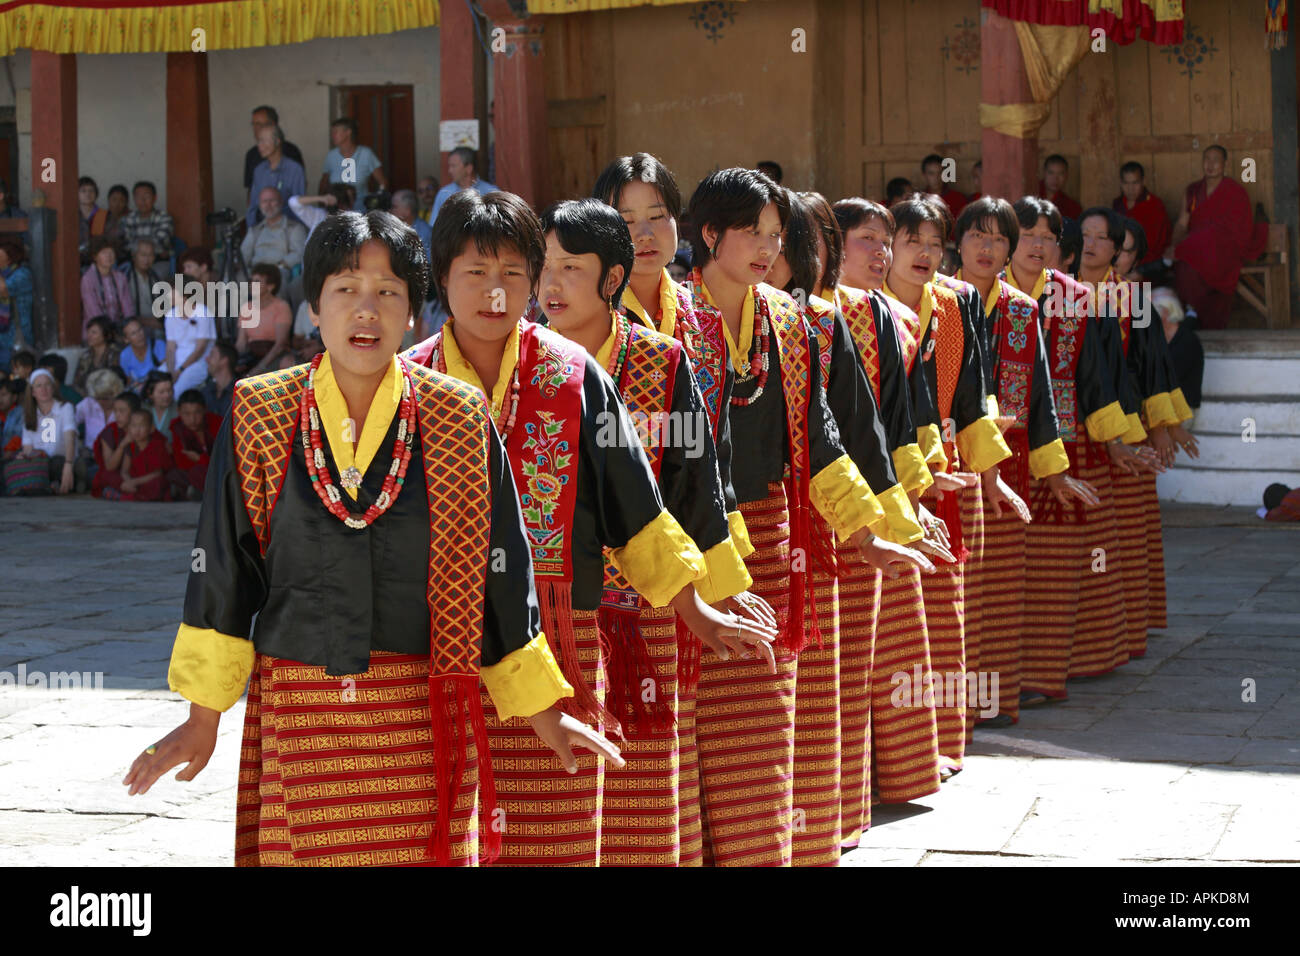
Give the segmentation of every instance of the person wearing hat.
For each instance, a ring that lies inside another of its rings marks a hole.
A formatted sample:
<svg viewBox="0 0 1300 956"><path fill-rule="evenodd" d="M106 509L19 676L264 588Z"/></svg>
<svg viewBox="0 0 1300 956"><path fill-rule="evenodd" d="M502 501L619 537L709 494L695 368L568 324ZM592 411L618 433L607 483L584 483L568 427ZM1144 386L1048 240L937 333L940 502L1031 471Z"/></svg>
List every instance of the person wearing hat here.
<svg viewBox="0 0 1300 956"><path fill-rule="evenodd" d="M59 494L86 490L86 464L76 456L78 436L73 406L58 400L56 379L47 369L37 368L31 374L24 400L24 423L22 447L18 460L47 458L47 472L52 492Z"/></svg>

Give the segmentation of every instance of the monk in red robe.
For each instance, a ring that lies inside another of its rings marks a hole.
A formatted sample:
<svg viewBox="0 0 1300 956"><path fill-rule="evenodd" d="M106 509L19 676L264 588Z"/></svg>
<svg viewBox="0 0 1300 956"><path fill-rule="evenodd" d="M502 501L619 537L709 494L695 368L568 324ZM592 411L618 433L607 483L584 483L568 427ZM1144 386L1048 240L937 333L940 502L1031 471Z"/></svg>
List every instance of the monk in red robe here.
<svg viewBox="0 0 1300 956"><path fill-rule="evenodd" d="M1170 230L1170 221L1162 200L1145 187L1144 167L1139 162L1131 161L1123 164L1120 171L1121 195L1113 200L1112 207L1123 215L1133 219L1142 225L1147 241L1147 253L1137 264L1141 266L1160 258L1169 244Z"/></svg>
<svg viewBox="0 0 1300 956"><path fill-rule="evenodd" d="M1203 154L1203 179L1189 185L1185 192L1183 208L1163 257L1174 260L1175 289L1191 315L1196 314L1200 328L1217 329L1226 328L1242 264L1262 255L1267 240L1267 225L1254 223L1249 196L1242 185L1225 174L1227 152L1222 146L1212 145Z"/></svg>
<svg viewBox="0 0 1300 956"><path fill-rule="evenodd" d="M181 493L191 500L201 500L212 448L222 421L221 417L207 410L203 395L196 390L188 390L181 395L178 405L178 415L170 424L172 455L175 467L175 477L180 481L174 481Z"/></svg>
<svg viewBox="0 0 1300 956"><path fill-rule="evenodd" d="M1079 202L1066 194L1064 189L1068 176L1068 161L1060 154L1053 154L1044 161L1043 177L1039 185L1039 197L1047 199L1052 202L1066 219L1077 220L1081 214L1082 208Z"/></svg>
<svg viewBox="0 0 1300 956"><path fill-rule="evenodd" d="M166 440L153 426L150 414L146 409L132 411L126 433L127 444L122 469L124 475L119 487L122 500L143 501L159 501L168 500L168 491L165 476L173 464Z"/></svg>

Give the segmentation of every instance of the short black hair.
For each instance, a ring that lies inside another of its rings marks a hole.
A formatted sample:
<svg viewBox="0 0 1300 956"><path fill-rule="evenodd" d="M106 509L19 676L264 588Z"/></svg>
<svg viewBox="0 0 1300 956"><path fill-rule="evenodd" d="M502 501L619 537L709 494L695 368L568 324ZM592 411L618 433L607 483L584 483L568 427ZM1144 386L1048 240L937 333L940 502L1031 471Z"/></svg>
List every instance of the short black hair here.
<svg viewBox="0 0 1300 956"><path fill-rule="evenodd" d="M206 409L206 401L201 391L191 388L181 393L177 402L178 407L182 405L193 404L197 404L202 406Z"/></svg>
<svg viewBox="0 0 1300 956"><path fill-rule="evenodd" d="M106 315L98 315L91 318L87 323L87 331L90 326L94 326L99 328L106 344L111 345L114 341L116 333L116 327L112 320Z"/></svg>
<svg viewBox="0 0 1300 956"><path fill-rule="evenodd" d="M783 180L783 170L779 163L769 160L764 160L756 163L755 170L769 176L776 184L781 184Z"/></svg>
<svg viewBox="0 0 1300 956"><path fill-rule="evenodd" d="M32 368L36 368L36 356L30 351L25 349L14 353L10 359L10 369L16 364L23 364Z"/></svg>
<svg viewBox="0 0 1300 956"><path fill-rule="evenodd" d="M1009 252L1014 252L1019 241L1019 223L1017 215L1010 203L998 197L985 196L965 206L956 221L954 238L956 243L960 244L965 233L973 228L986 232L992 232L995 225L998 232L1009 240Z"/></svg>
<svg viewBox="0 0 1300 956"><path fill-rule="evenodd" d="M1123 164L1119 171L1121 176L1127 173L1136 173L1140 179L1145 179L1145 171L1143 165L1136 161L1128 161Z"/></svg>
<svg viewBox="0 0 1300 956"><path fill-rule="evenodd" d="M620 157L609 164L598 176L592 193L593 197L617 209L623 188L634 182L644 182L653 186L659 191L669 216L677 221L681 215L681 194L675 178L669 169L656 157L648 153L640 152Z"/></svg>
<svg viewBox="0 0 1300 956"><path fill-rule="evenodd" d="M803 292L802 301L806 302L817 287L820 273L820 265L817 255L816 237L818 228L808 202L799 194L787 190L789 213L785 223L782 252L793 275L783 290L792 294L799 290Z"/></svg>
<svg viewBox="0 0 1300 956"><path fill-rule="evenodd" d="M313 230L304 252L303 294L313 311L319 313L321 291L327 278L346 269L358 267L361 249L369 241L378 241L388 249L391 271L406 284L408 291L408 305L413 312L419 310L428 288L430 271L423 244L415 230L390 213L373 210L367 213L343 212L326 218Z"/></svg>
<svg viewBox="0 0 1300 956"><path fill-rule="evenodd" d="M107 196L111 196L116 193L120 193L125 200L130 198L127 190L125 186L121 184L115 184L109 188Z"/></svg>
<svg viewBox="0 0 1300 956"><path fill-rule="evenodd" d="M472 166L477 174L478 168L478 164L475 150L465 146L454 148L449 154L449 159L451 155L457 156L463 164Z"/></svg>
<svg viewBox="0 0 1300 956"><path fill-rule="evenodd" d="M1035 196L1025 196L1015 202L1013 206L1021 229L1033 229L1040 218L1047 218L1048 225L1057 241L1061 240L1063 225L1063 218L1058 208L1051 201Z"/></svg>
<svg viewBox="0 0 1300 956"><path fill-rule="evenodd" d="M257 262L250 269L250 279L260 277L271 286L271 294L278 294L282 280L282 276L279 266L268 262Z"/></svg>
<svg viewBox="0 0 1300 956"><path fill-rule="evenodd" d="M204 246L191 246L178 256L177 266L183 270L183 266L188 262L193 262L208 270L212 270L214 266L214 261L210 250Z"/></svg>
<svg viewBox="0 0 1300 956"><path fill-rule="evenodd" d="M1141 223L1131 217L1121 217L1122 224L1125 234L1130 233L1134 234L1136 255L1135 264L1141 263L1148 251L1148 243L1144 228ZM1122 251L1123 240L1121 239L1120 247Z"/></svg>
<svg viewBox="0 0 1300 956"><path fill-rule="evenodd" d="M277 110L273 107L269 105L262 105L256 107L251 110L250 115L259 112L264 112L270 120L273 126L278 126L279 118Z"/></svg>
<svg viewBox="0 0 1300 956"><path fill-rule="evenodd" d="M128 423L137 416L142 416L152 424L153 422L153 416L151 411L142 407L137 408L133 408L130 413L128 419Z"/></svg>
<svg viewBox="0 0 1300 956"><path fill-rule="evenodd" d="M12 377L6 379L0 386L7 390L17 399L22 397L27 387L27 383L25 379Z"/></svg>
<svg viewBox="0 0 1300 956"><path fill-rule="evenodd" d="M101 252L105 249L114 249L113 240L106 236L101 235L92 237L88 245L88 254L92 260Z"/></svg>
<svg viewBox="0 0 1300 956"><path fill-rule="evenodd" d="M1225 147L1218 144L1212 144L1203 151L1203 155L1208 152L1215 151L1219 152L1225 164L1228 159L1228 153Z"/></svg>
<svg viewBox="0 0 1300 956"><path fill-rule="evenodd" d="M1114 244L1117 253L1122 248L1124 237L1124 230L1123 217L1111 207L1098 205L1090 207L1082 212L1078 219L1081 233L1082 223L1091 217L1101 217L1105 219L1107 226L1107 236Z"/></svg>
<svg viewBox="0 0 1300 956"><path fill-rule="evenodd" d="M852 230L874 218L882 220L892 238L897 227L893 213L884 206L861 197L849 197L837 201L832 208L842 236Z"/></svg>
<svg viewBox="0 0 1300 956"><path fill-rule="evenodd" d="M89 186L94 189L97 198L99 194L99 188L95 180L88 176L81 176L78 181L78 187Z"/></svg>
<svg viewBox="0 0 1300 956"><path fill-rule="evenodd" d="M148 372L141 389L142 398L146 401L151 401L153 393L157 384L165 381L174 384L174 380L172 375L165 371L160 369L155 369Z"/></svg>
<svg viewBox="0 0 1300 956"><path fill-rule="evenodd" d="M43 354L35 365L39 368L45 368L51 371L59 385L63 385L66 380L68 368L68 360L55 351Z"/></svg>
<svg viewBox="0 0 1300 956"><path fill-rule="evenodd" d="M452 261L463 253L470 242L483 255L499 255L503 248L513 248L524 259L532 289L536 290L545 256L545 239L539 219L527 202L515 194L502 190L483 196L472 188L455 193L445 201L432 227L431 246L431 283L434 291L445 307L451 309L446 297L445 280Z"/></svg>
<svg viewBox="0 0 1300 956"><path fill-rule="evenodd" d="M1064 221L1061 235L1058 242L1060 252L1059 263L1062 271L1069 274L1077 274L1079 261L1082 249L1082 234L1079 220L1068 219Z"/></svg>
<svg viewBox="0 0 1300 956"><path fill-rule="evenodd" d="M541 218L543 234L554 233L563 249L573 255L596 254L601 263L601 273L597 283L597 294L600 295L610 272L615 265L623 266L622 280L609 299L610 307L617 308L621 303L621 296L628 283L635 258L635 249L627 226L615 208L597 199L565 200L554 204L544 211Z"/></svg>
<svg viewBox="0 0 1300 956"><path fill-rule="evenodd" d="M331 127L341 126L348 129L353 140L356 141L359 135L359 126L353 118L345 116L341 116L332 121Z"/></svg>
<svg viewBox="0 0 1300 956"><path fill-rule="evenodd" d="M327 208L327 214L350 210L356 203L356 187L351 184L339 182L331 184L326 193L334 196L337 202L336 206Z"/></svg>
<svg viewBox="0 0 1300 956"><path fill-rule="evenodd" d="M891 202L896 199L900 199L908 194L912 189L912 183L905 177L896 177L888 181L886 188L886 201Z"/></svg>
<svg viewBox="0 0 1300 956"><path fill-rule="evenodd" d="M115 397L114 401L121 401L127 403L131 411L139 410L142 406L142 400L140 396L137 392L128 389L121 392Z"/></svg>
<svg viewBox="0 0 1300 956"><path fill-rule="evenodd" d="M789 210L785 190L764 174L753 170L734 167L712 172L698 184L689 204L690 237L694 263L701 268L711 261L714 251L706 245L703 235L705 226L712 226L719 234L718 243L727 229L755 227L763 211L769 203L776 205L781 225L784 230Z"/></svg>
<svg viewBox="0 0 1300 956"><path fill-rule="evenodd" d="M155 184L150 181L141 180L135 183L132 188L132 192L141 188L147 188L156 198L157 192Z"/></svg>
<svg viewBox="0 0 1300 956"><path fill-rule="evenodd" d="M218 354L227 360L230 369L233 373L238 363L238 353L235 347L231 343L220 340L212 344L212 349Z"/></svg>
<svg viewBox="0 0 1300 956"><path fill-rule="evenodd" d="M921 169L924 173L925 168L933 163L943 165L944 157L935 153L931 153L924 158L921 162Z"/></svg>
<svg viewBox="0 0 1300 956"><path fill-rule="evenodd" d="M935 204L923 199L908 199L894 206L892 210L896 225L895 234L919 235L921 225L929 223L935 226L941 237L946 239L950 220Z"/></svg>
<svg viewBox="0 0 1300 956"><path fill-rule="evenodd" d="M1059 164L1065 166L1068 172L1069 164L1065 157L1055 153L1048 156L1044 161L1044 169L1053 164Z"/></svg>
<svg viewBox="0 0 1300 956"><path fill-rule="evenodd" d="M799 198L806 203L819 231L826 250L826 261L821 263L820 283L825 290L833 290L838 284L844 254L842 234L835 213L827 199L820 193L813 191L798 193Z"/></svg>

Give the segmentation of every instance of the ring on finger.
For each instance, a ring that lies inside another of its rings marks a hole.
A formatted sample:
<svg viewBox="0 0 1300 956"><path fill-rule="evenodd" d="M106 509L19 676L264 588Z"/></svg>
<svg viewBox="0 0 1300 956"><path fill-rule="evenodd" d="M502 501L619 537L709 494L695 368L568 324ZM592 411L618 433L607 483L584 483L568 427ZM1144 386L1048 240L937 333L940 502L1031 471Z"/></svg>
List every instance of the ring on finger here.
<svg viewBox="0 0 1300 956"><path fill-rule="evenodd" d="M157 750L157 744L152 744L145 749L145 753L151 755L156 754Z"/></svg>

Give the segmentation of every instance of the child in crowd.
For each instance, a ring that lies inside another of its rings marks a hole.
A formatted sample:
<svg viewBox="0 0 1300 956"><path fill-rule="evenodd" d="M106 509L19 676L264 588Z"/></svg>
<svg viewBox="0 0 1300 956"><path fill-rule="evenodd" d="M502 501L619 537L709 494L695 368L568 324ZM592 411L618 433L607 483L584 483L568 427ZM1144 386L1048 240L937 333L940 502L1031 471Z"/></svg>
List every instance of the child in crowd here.
<svg viewBox="0 0 1300 956"><path fill-rule="evenodd" d="M80 402L83 396L78 390L67 384L68 368L68 360L61 355L54 352L43 354L36 364L37 368L47 369L51 374L57 386L56 397L59 401L68 403L74 407Z"/></svg>
<svg viewBox="0 0 1300 956"><path fill-rule="evenodd" d="M94 462L97 467L91 485L91 495L114 500L121 498L121 486L124 475L123 462L127 445L126 434L131 414L142 409L141 399L135 392L127 390L120 393L114 398L112 420L101 431L93 443Z"/></svg>
<svg viewBox="0 0 1300 956"><path fill-rule="evenodd" d="M154 426L160 433L166 434L177 412L174 402L174 388L172 376L162 371L149 372L142 389L143 405L152 415Z"/></svg>
<svg viewBox="0 0 1300 956"><path fill-rule="evenodd" d="M27 381L36 366L36 359L33 353L25 349L14 354L10 361L10 374L12 378Z"/></svg>
<svg viewBox="0 0 1300 956"><path fill-rule="evenodd" d="M121 500L138 501L168 501L168 486L165 477L173 465L166 441L161 433L153 427L153 417L147 409L141 408L130 413L126 436L126 445L122 468L123 476L119 488Z"/></svg>
<svg viewBox="0 0 1300 956"><path fill-rule="evenodd" d="M222 421L220 417L208 411L204 398L198 390L190 389L181 395L178 404L178 417L171 422L170 428L173 460L175 465L172 483L177 495L195 501L201 500L212 447Z"/></svg>

